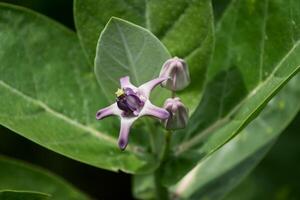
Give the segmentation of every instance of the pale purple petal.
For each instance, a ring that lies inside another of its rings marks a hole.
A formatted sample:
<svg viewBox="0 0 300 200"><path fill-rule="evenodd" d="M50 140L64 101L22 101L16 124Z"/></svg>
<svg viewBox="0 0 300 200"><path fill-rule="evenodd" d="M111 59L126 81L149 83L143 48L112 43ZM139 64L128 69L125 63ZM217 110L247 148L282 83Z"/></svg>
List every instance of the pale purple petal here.
<svg viewBox="0 0 300 200"><path fill-rule="evenodd" d="M121 88L129 88L134 89L137 88L133 85L132 84L130 81L130 80L129 76L125 76L125 77L120 78L120 82Z"/></svg>
<svg viewBox="0 0 300 200"><path fill-rule="evenodd" d="M174 67L175 65L176 67L177 62L174 62L173 59L170 59L168 60L164 63L160 73L159 77L166 77L170 76L170 73Z"/></svg>
<svg viewBox="0 0 300 200"><path fill-rule="evenodd" d="M120 149L123 150L125 149L128 143L128 139L130 131L131 125L133 124L134 120L121 118L121 124L119 136L118 143Z"/></svg>
<svg viewBox="0 0 300 200"><path fill-rule="evenodd" d="M169 113L166 109L161 108L154 105L148 100L145 104L143 109L140 114L140 116L146 116L144 115L151 116L152 116L162 120L169 118L170 114Z"/></svg>
<svg viewBox="0 0 300 200"><path fill-rule="evenodd" d="M147 98L149 98L150 94L150 93L154 87L155 87L164 81L170 78L168 77L159 77L145 83L138 88L141 93Z"/></svg>
<svg viewBox="0 0 300 200"><path fill-rule="evenodd" d="M117 103L115 103L109 106L99 110L96 114L96 119L99 120L103 119L104 118L112 115L116 115L120 116L121 114L121 110L118 108Z"/></svg>

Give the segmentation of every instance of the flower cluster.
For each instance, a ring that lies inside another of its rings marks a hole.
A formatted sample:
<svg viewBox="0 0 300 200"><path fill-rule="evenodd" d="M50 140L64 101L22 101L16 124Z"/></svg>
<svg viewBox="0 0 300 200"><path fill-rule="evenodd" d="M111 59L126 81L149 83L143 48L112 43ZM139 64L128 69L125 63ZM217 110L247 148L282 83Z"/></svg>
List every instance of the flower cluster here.
<svg viewBox="0 0 300 200"><path fill-rule="evenodd" d="M167 99L163 109L152 104L149 99L151 91L160 84L168 89L172 90L173 92L181 90L189 84L190 80L188 69L185 61L176 57L166 61L163 66L159 77L149 81L138 87L134 86L130 81L129 77L127 76L120 78L120 84L121 88L116 91L116 102L109 106L99 110L96 114L96 119L100 120L106 117L113 115L119 116L121 120L121 124L118 142L120 149L124 150L128 143L128 138L131 126L137 119L143 116L151 116L160 119L164 124L166 129L176 129L183 128L186 126L188 118L188 112L187 110L178 97Z"/></svg>

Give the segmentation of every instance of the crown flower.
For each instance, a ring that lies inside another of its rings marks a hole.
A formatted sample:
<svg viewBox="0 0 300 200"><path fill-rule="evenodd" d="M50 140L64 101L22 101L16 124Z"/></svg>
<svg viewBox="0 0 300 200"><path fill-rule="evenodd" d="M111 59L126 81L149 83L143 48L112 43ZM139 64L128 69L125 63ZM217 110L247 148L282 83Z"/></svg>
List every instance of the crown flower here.
<svg viewBox="0 0 300 200"><path fill-rule="evenodd" d="M115 115L120 117L121 123L119 135L118 144L121 150L125 149L128 143L128 138L131 126L137 119L143 116L152 116L159 119L164 120L169 118L169 112L162 108L156 106L151 103L149 99L150 94L153 89L164 81L168 79L167 77L162 77L156 78L137 87L131 84L129 77L125 75L125 77L120 78L120 82L121 88L117 90L116 95L116 102L109 106L99 110L96 114L96 119L100 120L106 117L110 116Z"/></svg>

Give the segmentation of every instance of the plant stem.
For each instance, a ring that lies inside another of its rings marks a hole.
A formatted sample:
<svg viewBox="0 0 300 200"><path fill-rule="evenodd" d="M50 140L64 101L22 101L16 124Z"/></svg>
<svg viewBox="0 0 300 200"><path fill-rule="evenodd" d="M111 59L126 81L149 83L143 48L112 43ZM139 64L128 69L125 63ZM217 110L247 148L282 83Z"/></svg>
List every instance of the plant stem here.
<svg viewBox="0 0 300 200"><path fill-rule="evenodd" d="M161 165L165 164L166 160L167 160L170 149L170 144L172 133L172 131L168 130L165 134L165 146L164 151L163 153L161 161L162 159L162 161Z"/></svg>
<svg viewBox="0 0 300 200"><path fill-rule="evenodd" d="M175 98L176 96L176 92L174 91L172 91L172 96L170 97Z"/></svg>
<svg viewBox="0 0 300 200"><path fill-rule="evenodd" d="M165 133L165 147L161 158L161 162L159 167L158 168L155 172L154 176L156 189L156 199L161 200L165 200L169 199L168 189L164 186L163 186L161 182L161 178L163 174L163 170L164 170L167 159L169 154L170 148L170 142L172 134L172 133L173 132L169 131Z"/></svg>
<svg viewBox="0 0 300 200"><path fill-rule="evenodd" d="M154 175L156 191L156 199L159 200L168 200L168 192L167 188L162 185L160 180L162 175L161 171L159 170L157 170Z"/></svg>
<svg viewBox="0 0 300 200"><path fill-rule="evenodd" d="M159 200L167 200L169 199L169 195L168 188L163 185L162 186L161 178L163 175L165 167L170 151L170 144L172 133L171 129L170 131L169 129L166 133L165 131L165 145L161 158L160 166L158 168L154 173L154 179L156 190L156 199ZM174 91L172 91L171 97L174 98L176 97L176 92Z"/></svg>

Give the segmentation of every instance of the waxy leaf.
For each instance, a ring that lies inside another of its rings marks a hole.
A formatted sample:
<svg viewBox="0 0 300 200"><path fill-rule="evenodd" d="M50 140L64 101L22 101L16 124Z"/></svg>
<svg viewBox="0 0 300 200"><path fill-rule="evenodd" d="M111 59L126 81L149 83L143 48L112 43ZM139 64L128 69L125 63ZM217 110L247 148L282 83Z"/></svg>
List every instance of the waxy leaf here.
<svg viewBox="0 0 300 200"><path fill-rule="evenodd" d="M156 193L155 178L153 172L152 174L138 175L134 175L132 178L132 192L135 199L155 199L156 197Z"/></svg>
<svg viewBox="0 0 300 200"><path fill-rule="evenodd" d="M45 147L69 157L94 166L116 171L120 169L127 172L138 172L154 167L153 158L143 147L136 145L133 140L124 152L120 151L117 144L118 131L119 127L111 125L111 123L100 123L95 119L96 111L101 107L107 106L108 103L103 95L92 70L86 62L75 34L47 18L22 8L1 4L0 9L0 100L0 124Z"/></svg>
<svg viewBox="0 0 300 200"><path fill-rule="evenodd" d="M15 196L17 200L17 196L22 198L18 198L24 200L29 196L28 199L31 196L37 199L45 199L45 197L50 196L54 200L62 200L67 199L82 200L89 199L86 195L80 192L72 186L60 178L55 175L50 173L47 171L31 165L4 157L0 156L0 200L2 196L9 197ZM33 191L37 194L32 194ZM23 194L25 192L28 194Z"/></svg>
<svg viewBox="0 0 300 200"><path fill-rule="evenodd" d="M95 61L95 71L98 82L109 101L115 101L115 92L116 88L120 88L120 77L129 76L131 81L134 85L138 86L159 76L161 67L166 60L170 58L170 55L168 51L155 36L151 34L148 30L123 20L116 18L111 18L101 34L99 39ZM158 100L162 103L168 96L162 94L167 92L167 90L160 90L156 98Z"/></svg>
<svg viewBox="0 0 300 200"><path fill-rule="evenodd" d="M211 4L210 0L197 0L193 1L187 0L148 0L144 1L138 0L125 1L113 0L75 0L74 7L75 22L80 41L86 52L92 66L95 55L95 51L100 32L104 29L105 25L112 16L119 17L144 27L157 36L168 49L172 56L177 56L185 59L189 66L191 73L191 85L185 90L181 92L180 96L185 104L189 105L191 112L196 107L200 100L201 90L206 77L205 73L209 63L212 54L213 44L213 20ZM135 47L130 44L129 47L134 48ZM154 66L157 68L161 68L161 66ZM138 66L142 68L148 66ZM132 66L126 66L129 68Z"/></svg>
<svg viewBox="0 0 300 200"><path fill-rule="evenodd" d="M258 163L265 155L277 139L280 134L287 126L296 115L300 109L300 102L299 100L300 90L299 86L300 82L300 76L298 75L292 79L268 104L259 116L252 122L238 135L227 143L208 158L192 169L179 183L174 189L174 193L179 197L183 199L222 199L223 196L237 185Z"/></svg>
<svg viewBox="0 0 300 200"><path fill-rule="evenodd" d="M50 195L49 195L42 193L30 191L22 191L4 190L0 190L0 199L3 200L45 200L50 199Z"/></svg>
<svg viewBox="0 0 300 200"><path fill-rule="evenodd" d="M237 200L241 199L245 200L260 199L275 199L279 197L282 199L298 199L300 190L298 189L299 183L300 171L298 170L300 166L299 157L300 150L299 141L300 137L299 133L300 123L299 124L300 116L299 111L297 115L290 124L283 132L278 139L276 143L255 169L232 191L226 195L226 200Z"/></svg>
<svg viewBox="0 0 300 200"><path fill-rule="evenodd" d="M246 126L247 124L256 117L266 104L292 76L298 72L300 67L300 20L299 16L295 15L300 7L300 2L296 0L289 1L289 3L283 0L269 1L248 1L234 0L219 23L216 30L216 45L215 54L212 65L208 72L208 83L201 103L198 107L191 119L188 127L181 133L176 134L174 142L174 158L170 160L168 167L173 170L166 170L164 181L167 184L173 184L180 178L195 164L211 154L227 142Z"/></svg>

